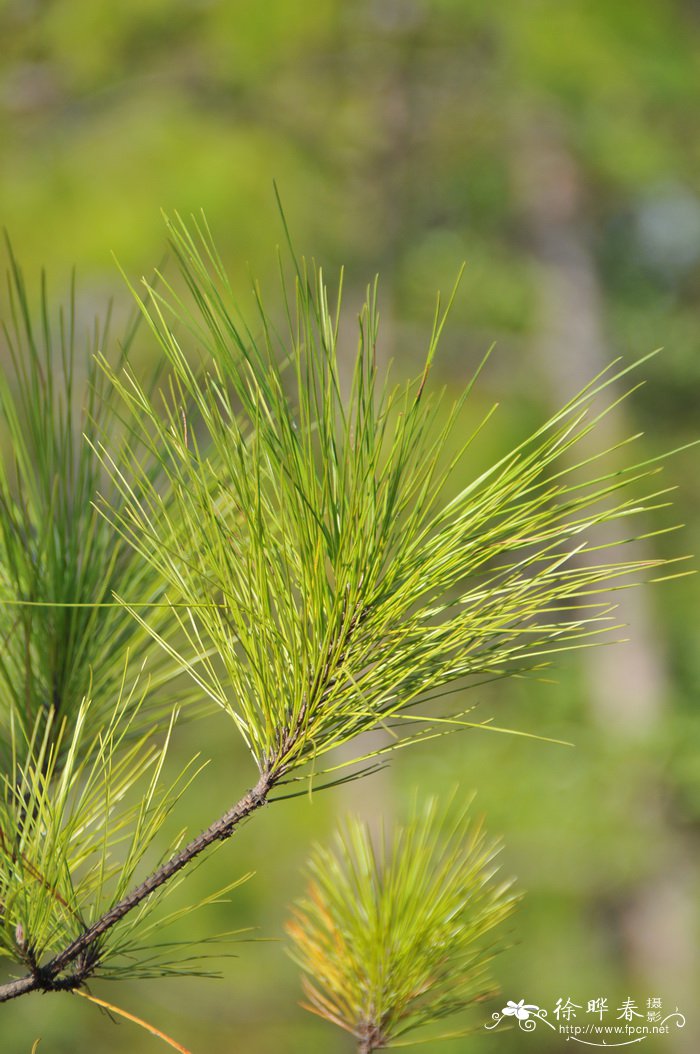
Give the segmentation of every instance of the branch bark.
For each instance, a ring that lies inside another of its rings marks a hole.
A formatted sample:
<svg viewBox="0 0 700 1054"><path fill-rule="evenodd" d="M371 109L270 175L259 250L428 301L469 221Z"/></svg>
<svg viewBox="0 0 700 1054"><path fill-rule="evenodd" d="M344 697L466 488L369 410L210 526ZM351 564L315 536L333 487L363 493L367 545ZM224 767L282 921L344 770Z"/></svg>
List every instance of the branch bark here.
<svg viewBox="0 0 700 1054"><path fill-rule="evenodd" d="M26 976L0 986L0 1004L33 991L64 991L79 988L99 962L95 947L100 938L139 904L214 843L228 839L241 822L265 803L278 775L271 771L262 773L256 785L222 816L181 850L174 855L48 962ZM76 969L67 976L60 976L64 971L76 963Z"/></svg>
<svg viewBox="0 0 700 1054"><path fill-rule="evenodd" d="M357 1054L373 1054L374 1051L384 1047L385 1043L384 1037L381 1030L378 1025L367 1023L361 1027L358 1036L358 1041Z"/></svg>

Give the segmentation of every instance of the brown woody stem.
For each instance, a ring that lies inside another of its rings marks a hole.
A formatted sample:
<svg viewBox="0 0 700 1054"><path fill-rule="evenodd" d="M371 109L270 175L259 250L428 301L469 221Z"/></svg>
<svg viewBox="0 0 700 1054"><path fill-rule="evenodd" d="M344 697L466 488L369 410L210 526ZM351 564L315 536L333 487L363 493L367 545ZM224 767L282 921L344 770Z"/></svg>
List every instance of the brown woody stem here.
<svg viewBox="0 0 700 1054"><path fill-rule="evenodd" d="M358 1036L358 1043L357 1054L371 1054L385 1045L384 1037L381 1030L377 1025L370 1023L365 1023L360 1029Z"/></svg>
<svg viewBox="0 0 700 1054"><path fill-rule="evenodd" d="M229 838L239 823L265 803L275 781L275 773L264 772L255 786L221 817L166 862L48 962L27 976L0 986L0 1003L34 991L72 990L80 987L97 961L96 957L89 955L99 938L116 924L145 899L214 843ZM61 972L81 959L90 966L78 964L72 975L60 977Z"/></svg>

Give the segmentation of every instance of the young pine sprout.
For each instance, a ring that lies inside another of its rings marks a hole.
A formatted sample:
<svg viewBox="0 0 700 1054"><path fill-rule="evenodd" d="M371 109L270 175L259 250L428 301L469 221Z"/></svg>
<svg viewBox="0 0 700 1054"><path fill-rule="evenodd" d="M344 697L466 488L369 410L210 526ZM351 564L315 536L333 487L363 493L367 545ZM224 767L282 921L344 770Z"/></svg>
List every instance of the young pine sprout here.
<svg viewBox="0 0 700 1054"><path fill-rule="evenodd" d="M291 955L304 971L305 1008L351 1033L356 1038L358 1054L389 1047L409 1032L458 1012L490 992L488 967L495 950L491 931L510 915L517 901L509 884L495 880L495 847L467 809L455 817L453 808L441 809L434 798L421 810L415 809L407 824L375 844L367 826L356 818L349 819L330 848L317 847L307 865L308 885L305 896L296 903L287 931L291 940Z"/></svg>

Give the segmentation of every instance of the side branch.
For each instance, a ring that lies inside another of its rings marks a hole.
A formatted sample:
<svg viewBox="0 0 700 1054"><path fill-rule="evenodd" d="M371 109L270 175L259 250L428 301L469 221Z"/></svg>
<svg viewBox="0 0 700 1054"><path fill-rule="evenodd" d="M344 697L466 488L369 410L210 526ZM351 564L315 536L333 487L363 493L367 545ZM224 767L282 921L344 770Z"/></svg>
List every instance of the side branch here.
<svg viewBox="0 0 700 1054"><path fill-rule="evenodd" d="M71 990L80 987L95 967L99 959L96 945L100 937L115 925L147 897L180 871L212 844L229 838L239 823L265 803L275 781L275 773L264 772L256 785L243 796L238 803L155 871L52 959L26 976L0 986L0 1003L34 991L50 991ZM61 973L75 963L75 968L71 974L61 977Z"/></svg>

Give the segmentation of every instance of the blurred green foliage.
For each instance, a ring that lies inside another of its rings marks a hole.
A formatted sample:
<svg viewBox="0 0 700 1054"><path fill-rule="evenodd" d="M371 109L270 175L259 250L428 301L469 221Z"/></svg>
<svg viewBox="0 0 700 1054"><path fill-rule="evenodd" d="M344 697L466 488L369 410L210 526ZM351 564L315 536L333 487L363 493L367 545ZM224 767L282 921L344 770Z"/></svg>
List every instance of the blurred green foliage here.
<svg viewBox="0 0 700 1054"><path fill-rule="evenodd" d="M507 7L468 0L322 0L312 5L282 0L255 5L236 0L53 0L5 0L0 7L0 196L3 218L29 274L45 264L58 287L76 262L85 319L112 293L126 306L110 252L133 274L149 271L164 252L159 207L185 213L203 207L233 277L248 285L248 267L268 281L275 272L274 246L282 236L270 186L277 178L298 246L332 271L344 262L349 292L382 273L383 351L402 375L415 367L434 305L425 289L450 286L462 258L468 261L466 278L436 367L448 385L460 386L493 339L499 346L478 398L505 403L483 453L488 457L525 432L548 398L546 380L532 350L541 326L540 271L521 197L522 142L550 128L574 166L582 191L577 230L596 268L609 356L667 348L645 368L650 384L633 398L631 411L650 454L686 441L698 432L700 294L700 12L692 0L513 0ZM624 920L648 890L682 870L685 884L666 913L660 893L661 933L672 927L677 898L698 904L697 847L700 819L698 581L689 577L654 591L653 633L668 672L662 714L651 735L625 738L596 724L589 704L585 663L568 662L555 685L524 682L484 693L484 710L497 713L499 722L575 741L574 750L484 733L452 737L433 752L426 746L398 755L385 782L356 791L371 808L382 795L386 812L415 785L434 792L455 781L480 788L477 803L507 843L502 864L528 894L514 924L515 945L497 964L505 997L554 1006L555 999L662 995L673 1006L684 998L675 988L658 993L629 950ZM172 982L121 989L117 1001L173 1033L195 1052L346 1050L344 1039L298 1011L299 979L275 943L240 945L219 982ZM340 794L289 803L286 820L264 814L196 877L206 891L252 866L258 873L226 907L212 908L211 929L255 924L263 936L279 937L288 901L302 889L298 869L313 838L332 827L347 798ZM43 1051L151 1051L157 1042L69 997L42 1000ZM212 717L209 742L215 760L190 801L192 828L208 823L229 770L233 795L249 775L219 720ZM700 484L693 450L678 456L666 475L679 485L675 516L689 526L658 544L664 556L697 550ZM27 1052L36 1034L36 1006L30 999L2 1008L2 1052ZM456 1041L443 1050L522 1051L529 1039L515 1032ZM697 963L680 963L689 993L698 992ZM562 1044L538 1033L538 1050L558 1050ZM468 1017L478 1030L496 1004ZM190 753L189 730L178 732L183 751ZM674 1037L654 1049L681 1050ZM698 946L696 911L689 940ZM144 339L143 358L156 354Z"/></svg>

